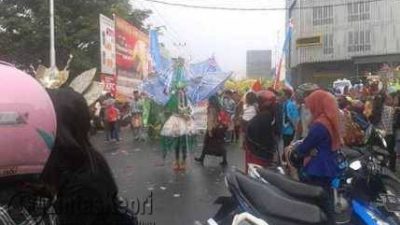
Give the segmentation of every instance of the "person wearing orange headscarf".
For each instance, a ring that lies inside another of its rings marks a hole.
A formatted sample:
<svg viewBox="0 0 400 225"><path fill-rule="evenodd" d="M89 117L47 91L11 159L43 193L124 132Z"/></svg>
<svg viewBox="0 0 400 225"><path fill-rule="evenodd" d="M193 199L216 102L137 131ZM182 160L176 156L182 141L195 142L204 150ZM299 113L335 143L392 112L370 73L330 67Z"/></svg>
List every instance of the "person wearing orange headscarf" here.
<svg viewBox="0 0 400 225"><path fill-rule="evenodd" d="M334 96L328 92L321 90L315 91L305 99L305 104L311 113L312 117L308 135L296 149L298 155L305 158L304 162L304 166L301 170L300 174L300 178L305 182L323 186L329 186L331 180L338 175L340 171L338 167L337 158L337 150L339 150L341 146L341 142L339 118L339 111L338 104Z"/></svg>

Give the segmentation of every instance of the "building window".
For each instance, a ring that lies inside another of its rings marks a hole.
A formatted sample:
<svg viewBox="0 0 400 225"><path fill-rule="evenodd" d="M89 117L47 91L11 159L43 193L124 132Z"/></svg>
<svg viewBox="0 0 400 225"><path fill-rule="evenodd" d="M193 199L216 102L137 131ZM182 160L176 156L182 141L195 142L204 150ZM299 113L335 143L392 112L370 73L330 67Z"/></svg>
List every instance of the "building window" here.
<svg viewBox="0 0 400 225"><path fill-rule="evenodd" d="M348 3L348 20L349 22L365 20L369 20L370 18L370 2L357 2L353 3Z"/></svg>
<svg viewBox="0 0 400 225"><path fill-rule="evenodd" d="M333 46L333 34L326 34L328 35L324 35L323 44L323 53L326 54L333 54L334 49Z"/></svg>
<svg viewBox="0 0 400 225"><path fill-rule="evenodd" d="M371 33L368 29L367 31L361 31L349 32L348 35L348 52L357 52L370 51L371 49Z"/></svg>
<svg viewBox="0 0 400 225"><path fill-rule="evenodd" d="M313 7L313 25L317 25L332 24L333 22L333 6L319 6L317 7Z"/></svg>

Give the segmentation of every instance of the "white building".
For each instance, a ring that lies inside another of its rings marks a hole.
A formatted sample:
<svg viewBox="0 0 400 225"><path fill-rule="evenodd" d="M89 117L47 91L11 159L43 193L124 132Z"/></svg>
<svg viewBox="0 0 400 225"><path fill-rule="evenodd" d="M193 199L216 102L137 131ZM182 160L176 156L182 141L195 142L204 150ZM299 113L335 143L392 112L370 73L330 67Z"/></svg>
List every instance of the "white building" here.
<svg viewBox="0 0 400 225"><path fill-rule="evenodd" d="M272 74L271 68L272 60L272 51L270 50L248 50L246 55L246 77L249 78L257 79L262 78L271 78Z"/></svg>
<svg viewBox="0 0 400 225"><path fill-rule="evenodd" d="M400 65L400 0L296 0L293 9L287 12L287 16L292 18L294 27L287 66L291 69L292 79L296 84L307 82L314 82L327 85L338 78L346 77L352 80L358 80L363 74L376 72L385 64L394 67ZM295 0L287 0L288 8Z"/></svg>

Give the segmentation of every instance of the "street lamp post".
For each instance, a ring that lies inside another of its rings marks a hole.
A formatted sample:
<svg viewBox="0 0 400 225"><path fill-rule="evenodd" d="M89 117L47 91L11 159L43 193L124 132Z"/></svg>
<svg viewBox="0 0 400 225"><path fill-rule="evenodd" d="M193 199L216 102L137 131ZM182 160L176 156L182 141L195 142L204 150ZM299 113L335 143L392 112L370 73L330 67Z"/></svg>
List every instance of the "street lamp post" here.
<svg viewBox="0 0 400 225"><path fill-rule="evenodd" d="M56 61L55 46L54 23L54 0L49 0L50 2L50 68L52 69L56 68Z"/></svg>

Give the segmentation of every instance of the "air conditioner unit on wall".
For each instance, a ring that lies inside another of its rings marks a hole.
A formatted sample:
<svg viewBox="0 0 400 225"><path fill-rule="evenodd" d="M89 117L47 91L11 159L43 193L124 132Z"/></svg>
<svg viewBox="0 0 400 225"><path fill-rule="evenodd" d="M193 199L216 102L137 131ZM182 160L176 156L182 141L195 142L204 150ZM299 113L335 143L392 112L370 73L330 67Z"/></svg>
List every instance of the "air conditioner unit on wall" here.
<svg viewBox="0 0 400 225"><path fill-rule="evenodd" d="M320 36L312 36L314 37L310 37L298 38L296 41L296 47L298 48L303 47L318 46L322 46L322 37Z"/></svg>

